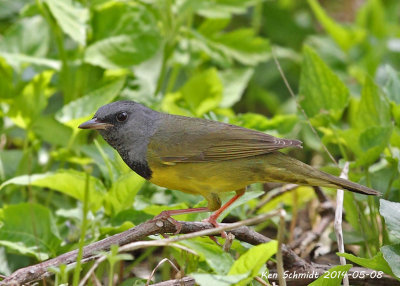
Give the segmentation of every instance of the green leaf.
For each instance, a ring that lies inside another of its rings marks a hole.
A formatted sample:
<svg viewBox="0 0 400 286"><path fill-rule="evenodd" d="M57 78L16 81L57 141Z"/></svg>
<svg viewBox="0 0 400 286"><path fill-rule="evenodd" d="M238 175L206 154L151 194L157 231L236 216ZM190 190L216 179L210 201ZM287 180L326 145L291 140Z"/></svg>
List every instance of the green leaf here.
<svg viewBox="0 0 400 286"><path fill-rule="evenodd" d="M389 265L394 275L398 278L400 278L400 244L396 244L398 245L391 245L383 246L381 249L383 256Z"/></svg>
<svg viewBox="0 0 400 286"><path fill-rule="evenodd" d="M3 225L0 229L0 244L12 250L24 255L29 255L35 257L39 260L46 260L51 256L55 256L60 245L61 241L55 222L50 210L38 204L26 203L20 203L22 204L11 205L4 208L3 216L2 219Z"/></svg>
<svg viewBox="0 0 400 286"><path fill-rule="evenodd" d="M52 14L63 31L79 44L84 45L86 44L86 23L89 18L89 13L87 9L83 8L78 5L79 2L73 2L70 0L44 0L47 4Z"/></svg>
<svg viewBox="0 0 400 286"><path fill-rule="evenodd" d="M368 76L362 90L361 99L351 119L351 123L352 127L360 129L364 129L373 126L385 127L391 125L391 119L390 106L385 96L375 84Z"/></svg>
<svg viewBox="0 0 400 286"><path fill-rule="evenodd" d="M189 206L185 203L178 203L180 204L168 205L170 206L162 205L152 205L145 207L142 211L150 215L154 216L158 215L163 211L168 210L187 209L188 207ZM173 217L177 220L186 220L188 215L189 214L185 214L181 215L177 215Z"/></svg>
<svg viewBox="0 0 400 286"><path fill-rule="evenodd" d="M326 272L316 280L313 282L308 285L310 286L339 286L343 283L341 283L344 276L347 272L352 266L351 264L347 264L345 265L341 265L333 267Z"/></svg>
<svg viewBox="0 0 400 286"><path fill-rule="evenodd" d="M12 69L3 58L0 57L0 98L10 98L15 96L14 92L13 79L13 71Z"/></svg>
<svg viewBox="0 0 400 286"><path fill-rule="evenodd" d="M228 33L221 33L210 35L209 41L207 44L211 47L221 52L226 56L239 62L245 65L255 65L268 59L270 48L268 40L260 37L255 36L253 29L237 29L233 31Z"/></svg>
<svg viewBox="0 0 400 286"><path fill-rule="evenodd" d="M338 24L332 19L330 18L320 5L317 0L308 0L309 5L322 26L324 27L327 32L333 39L344 51L348 51L352 46L364 40L366 33L364 30L355 28L351 29L350 28L346 28Z"/></svg>
<svg viewBox="0 0 400 286"><path fill-rule="evenodd" d="M115 36L124 35L129 35L153 33L158 31L157 22L152 12L143 5L132 2L110 1L98 6L93 9L92 25L93 29L93 40L97 41Z"/></svg>
<svg viewBox="0 0 400 286"><path fill-rule="evenodd" d="M258 245L251 248L245 253L237 260L235 262L229 270L228 275L233 275L250 273L249 277L241 281L238 285L248 285L252 278L256 276L261 268L277 251L277 241L271 241L269 242Z"/></svg>
<svg viewBox="0 0 400 286"><path fill-rule="evenodd" d="M230 254L226 252L219 246L212 242L206 242L201 239L195 240L190 240L179 242L193 250L203 258L207 263L217 274L226 275L228 271L231 267L234 262Z"/></svg>
<svg viewBox="0 0 400 286"><path fill-rule="evenodd" d="M37 57L45 57L48 51L50 42L50 32L47 24L41 16L35 16L30 18L24 18L17 22L7 30L0 42L0 51L15 54L22 54Z"/></svg>
<svg viewBox="0 0 400 286"><path fill-rule="evenodd" d="M181 114L180 110L189 109L191 113L197 116L201 116L205 113L210 111L215 108L220 104L222 97L222 91L223 87L217 71L215 68L211 68L195 75L187 81L185 85L176 93L168 94L164 98L162 106L164 110L168 112Z"/></svg>
<svg viewBox="0 0 400 286"><path fill-rule="evenodd" d="M245 192L243 196L242 196L231 205L219 216L218 221L221 222L232 210L237 208L237 207L246 203L251 200L259 197L264 194L265 194L265 192L261 190L257 191L255 190L253 191Z"/></svg>
<svg viewBox="0 0 400 286"><path fill-rule="evenodd" d="M28 185L52 189L60 192L82 201L83 199L86 182L86 173L74 170L61 169L56 172L51 172L43 174L26 175L15 177L7 181L0 185L0 190L9 184L24 185L24 186ZM101 206L106 192L105 188L101 181L97 177L90 176L89 197L89 206L94 211L98 210Z"/></svg>
<svg viewBox="0 0 400 286"><path fill-rule="evenodd" d="M344 257L348 260L361 266L364 267L379 271L383 271L385 273L389 275L394 276L393 272L384 258L382 252L378 252L374 257L370 258L364 258L358 257L354 255L346 253L337 253L338 256Z"/></svg>
<svg viewBox="0 0 400 286"><path fill-rule="evenodd" d="M201 3L194 7L198 14L204 17L209 18L229 18L233 16L233 14L243 14L248 11L248 7L253 5L258 2L255 0L229 0L209 1L199 0L193 2L197 2Z"/></svg>
<svg viewBox="0 0 400 286"><path fill-rule="evenodd" d="M4 0L0 1L0 19L2 19L11 18L14 14L18 14L25 3L26 3L30 0Z"/></svg>
<svg viewBox="0 0 400 286"><path fill-rule="evenodd" d="M55 146L60 146L67 147L71 139L73 133L72 129L62 124L58 121L51 117L47 116L42 116L35 120L34 124L32 128L33 132L44 141L48 142Z"/></svg>
<svg viewBox="0 0 400 286"><path fill-rule="evenodd" d="M123 35L115 36L98 41L88 47L85 53L85 62L107 69L115 69L131 67L131 66L136 65L150 58L156 53L159 48L161 43L159 34L154 32L143 34Z"/></svg>
<svg viewBox="0 0 400 286"><path fill-rule="evenodd" d="M131 222L135 225L137 225L146 221L153 218L153 216L146 213L145 212L136 210L132 208L130 208L120 212L111 219L111 224L114 226L119 226L123 224L125 222Z"/></svg>
<svg viewBox="0 0 400 286"><path fill-rule="evenodd" d="M3 52L0 52L0 56L4 58L7 62L8 64L12 66L15 70L20 72L21 68L21 66L25 64L29 64L33 66L34 67L42 67L49 68L55 70L60 70L61 68L61 61L46 58L34 57L21 54L15 54Z"/></svg>
<svg viewBox="0 0 400 286"><path fill-rule="evenodd" d="M221 107L231 107L240 100L248 83L254 72L254 69L228 69L224 71L219 73L223 86L223 91L222 100L220 104Z"/></svg>
<svg viewBox="0 0 400 286"><path fill-rule="evenodd" d="M347 106L349 97L349 91L342 81L332 71L315 52L315 51L306 45L303 50L303 59L299 90L301 106L309 117L313 118L312 122L317 125L324 125L331 121L336 121L341 118L344 108Z"/></svg>
<svg viewBox="0 0 400 286"><path fill-rule="evenodd" d="M380 208L379 210L381 215L384 217L386 225L390 233L394 236L398 238L400 238L400 203L396 202L393 202L382 199L380 199Z"/></svg>
<svg viewBox="0 0 400 286"><path fill-rule="evenodd" d="M288 133L293 130L294 126L299 120L296 114L278 114L271 118L268 118L263 115L255 113L247 112L249 113L239 114L234 117L231 122L233 124L239 125L247 128L254 129L262 131L273 130L277 130L280 134L284 134Z"/></svg>
<svg viewBox="0 0 400 286"><path fill-rule="evenodd" d="M125 82L125 77L121 77L91 92L86 95L71 102L63 106L61 110L56 113L56 119L61 122L73 128L75 128L86 119L91 116L101 106L111 102L120 92Z"/></svg>
<svg viewBox="0 0 400 286"><path fill-rule="evenodd" d="M42 111L47 105L47 101L51 94L49 90L48 91L48 86L53 75L53 71L45 71L40 74L36 75L23 90L21 94L15 97L12 102L8 115L14 122L14 123L23 128L27 128L32 126L33 122L39 117Z"/></svg>
<svg viewBox="0 0 400 286"><path fill-rule="evenodd" d="M203 286L208 286L212 285L215 286L230 286L235 284L244 279L248 276L248 274L232 275L217 275L213 274L195 273L191 273L190 276L194 278L196 282L196 284Z"/></svg>
<svg viewBox="0 0 400 286"><path fill-rule="evenodd" d="M15 176L15 171L16 173L19 164L23 156L23 151L19 149L14 149L10 150L0 150L0 181L5 181L3 180L13 177L11 176Z"/></svg>
<svg viewBox="0 0 400 286"><path fill-rule="evenodd" d="M104 200L106 213L111 215L111 213L115 214L125 209L132 207L135 197L137 193L140 189L145 181L142 177L133 172L128 173L123 175L113 182L113 184L111 188L106 195Z"/></svg>
<svg viewBox="0 0 400 286"><path fill-rule="evenodd" d="M389 25L386 22L385 8L381 0L370 0L366 1L359 11L358 11L356 20L358 25L362 27L366 30L373 35L377 37L384 37L386 34L388 29L386 27Z"/></svg>

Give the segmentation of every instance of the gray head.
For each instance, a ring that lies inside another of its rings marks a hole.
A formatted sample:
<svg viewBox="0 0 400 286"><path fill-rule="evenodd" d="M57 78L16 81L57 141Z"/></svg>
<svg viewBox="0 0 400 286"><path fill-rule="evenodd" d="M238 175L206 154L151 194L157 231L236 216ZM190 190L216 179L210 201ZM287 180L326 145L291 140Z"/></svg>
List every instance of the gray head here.
<svg viewBox="0 0 400 286"><path fill-rule="evenodd" d="M145 142L148 143L148 139L154 132L154 122L159 118L159 113L133 101L118 101L100 107L92 119L79 125L79 128L84 129L95 129L99 131L102 136L109 144L120 152L128 152L131 146L140 145Z"/></svg>

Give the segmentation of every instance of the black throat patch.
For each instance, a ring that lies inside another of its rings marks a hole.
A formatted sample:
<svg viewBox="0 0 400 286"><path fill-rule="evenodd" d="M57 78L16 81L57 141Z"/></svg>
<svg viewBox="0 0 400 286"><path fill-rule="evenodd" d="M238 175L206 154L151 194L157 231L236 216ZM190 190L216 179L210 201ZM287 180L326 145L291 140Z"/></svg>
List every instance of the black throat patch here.
<svg viewBox="0 0 400 286"><path fill-rule="evenodd" d="M149 166L147 162L147 161L142 162L138 161L135 161L127 163L130 168L139 175L146 179L146 180L150 180L152 176L152 171Z"/></svg>

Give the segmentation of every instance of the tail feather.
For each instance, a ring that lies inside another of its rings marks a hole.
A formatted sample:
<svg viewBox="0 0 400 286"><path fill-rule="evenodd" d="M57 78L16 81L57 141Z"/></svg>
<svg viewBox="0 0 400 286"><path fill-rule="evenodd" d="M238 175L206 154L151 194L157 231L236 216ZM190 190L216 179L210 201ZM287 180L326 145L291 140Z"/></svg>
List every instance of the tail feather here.
<svg viewBox="0 0 400 286"><path fill-rule="evenodd" d="M339 177L337 177L316 169L298 160L278 152L273 152L268 156L267 160L269 168L278 168L280 172L273 172L274 169L270 169L267 181L277 181L297 184L302 185L318 186L345 189L357 193L369 195L381 196L381 193L373 189L364 186Z"/></svg>
<svg viewBox="0 0 400 286"><path fill-rule="evenodd" d="M331 175L321 171L319 171L325 180L331 184L333 184L336 188L340 188L348 190L352 192L368 195L381 196L381 193L375 190L359 184L350 181L342 178Z"/></svg>

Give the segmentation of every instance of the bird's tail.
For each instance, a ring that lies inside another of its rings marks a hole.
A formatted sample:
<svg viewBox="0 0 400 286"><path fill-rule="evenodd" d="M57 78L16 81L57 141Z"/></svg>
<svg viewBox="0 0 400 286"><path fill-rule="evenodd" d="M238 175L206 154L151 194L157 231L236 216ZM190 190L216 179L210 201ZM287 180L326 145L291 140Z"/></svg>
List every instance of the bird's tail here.
<svg viewBox="0 0 400 286"><path fill-rule="evenodd" d="M345 189L356 193L379 196L382 194L375 190L342 178L337 177L316 169L298 160L278 152L273 152L268 160L268 167L273 169L267 173L271 174L270 180L297 184L301 185L318 186ZM277 167L279 171L276 172L274 177L274 171L271 171Z"/></svg>

